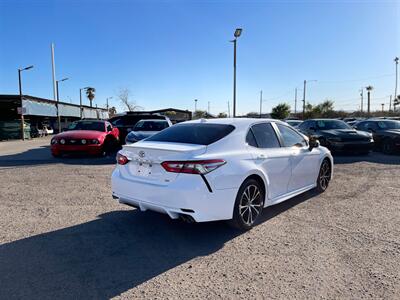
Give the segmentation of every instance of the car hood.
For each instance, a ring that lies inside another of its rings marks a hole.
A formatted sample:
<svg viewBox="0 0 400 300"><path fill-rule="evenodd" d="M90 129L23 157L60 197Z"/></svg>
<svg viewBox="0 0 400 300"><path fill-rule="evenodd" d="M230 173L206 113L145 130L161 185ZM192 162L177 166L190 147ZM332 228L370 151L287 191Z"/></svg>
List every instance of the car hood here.
<svg viewBox="0 0 400 300"><path fill-rule="evenodd" d="M96 139L105 136L105 134L107 133L98 131L90 130L73 130L64 132L61 133L56 135L57 138L80 139Z"/></svg>
<svg viewBox="0 0 400 300"><path fill-rule="evenodd" d="M329 130L320 130L320 131L323 135L339 137L343 138L359 136L357 137L370 137L370 135L368 132L358 131L354 129L333 129Z"/></svg>
<svg viewBox="0 0 400 300"><path fill-rule="evenodd" d="M151 136L159 132L160 131L132 131L128 134L128 138L133 138L133 137L137 140L141 140Z"/></svg>

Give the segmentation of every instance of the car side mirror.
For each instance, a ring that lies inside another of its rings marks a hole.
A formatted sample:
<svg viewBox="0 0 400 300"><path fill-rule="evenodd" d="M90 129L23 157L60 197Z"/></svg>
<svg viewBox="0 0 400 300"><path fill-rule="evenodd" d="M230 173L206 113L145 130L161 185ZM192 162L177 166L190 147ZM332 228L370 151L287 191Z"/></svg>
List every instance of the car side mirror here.
<svg viewBox="0 0 400 300"><path fill-rule="evenodd" d="M367 128L367 131L371 133L375 131L371 128Z"/></svg>
<svg viewBox="0 0 400 300"><path fill-rule="evenodd" d="M317 148L321 145L320 144L319 140L315 137L310 137L309 142L309 149L311 152L313 148Z"/></svg>

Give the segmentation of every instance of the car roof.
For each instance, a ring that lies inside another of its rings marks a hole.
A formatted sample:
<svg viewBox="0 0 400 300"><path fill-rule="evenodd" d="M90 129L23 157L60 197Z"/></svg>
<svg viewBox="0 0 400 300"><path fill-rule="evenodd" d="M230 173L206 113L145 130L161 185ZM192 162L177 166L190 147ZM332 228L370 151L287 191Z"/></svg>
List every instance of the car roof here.
<svg viewBox="0 0 400 300"><path fill-rule="evenodd" d="M157 122L167 122L167 120L165 119L142 119L137 122L139 122L143 121L146 122L150 121Z"/></svg>
<svg viewBox="0 0 400 300"><path fill-rule="evenodd" d="M255 123L266 122L273 122L278 123L283 125L287 125L287 123L276 119L258 118L217 118L213 119L199 119L188 121L179 124L201 123L208 124L221 124L232 125L236 127L247 127Z"/></svg>

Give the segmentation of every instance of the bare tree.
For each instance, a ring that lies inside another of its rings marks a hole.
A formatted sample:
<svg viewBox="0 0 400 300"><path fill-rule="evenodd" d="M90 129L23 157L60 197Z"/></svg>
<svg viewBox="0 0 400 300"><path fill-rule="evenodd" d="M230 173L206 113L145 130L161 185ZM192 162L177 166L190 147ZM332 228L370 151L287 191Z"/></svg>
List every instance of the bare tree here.
<svg viewBox="0 0 400 300"><path fill-rule="evenodd" d="M135 101L130 99L131 93L131 92L129 89L125 88L122 89L121 88L118 94L118 97L122 104L126 107L128 111L133 111L142 109L142 107L137 105L136 105Z"/></svg>

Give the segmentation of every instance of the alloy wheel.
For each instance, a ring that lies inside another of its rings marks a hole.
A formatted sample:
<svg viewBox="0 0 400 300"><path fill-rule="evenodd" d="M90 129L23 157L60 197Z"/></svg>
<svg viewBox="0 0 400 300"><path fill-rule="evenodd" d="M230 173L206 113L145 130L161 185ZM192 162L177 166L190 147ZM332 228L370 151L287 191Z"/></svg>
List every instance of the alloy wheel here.
<svg viewBox="0 0 400 300"><path fill-rule="evenodd" d="M263 203L262 194L259 189L256 185L249 185L244 189L239 205L239 213L241 218L246 225L251 226L255 221L259 215L262 210Z"/></svg>
<svg viewBox="0 0 400 300"><path fill-rule="evenodd" d="M319 183L322 190L326 190L328 186L330 179L330 166L328 162L326 161L324 161L321 167L319 179Z"/></svg>

